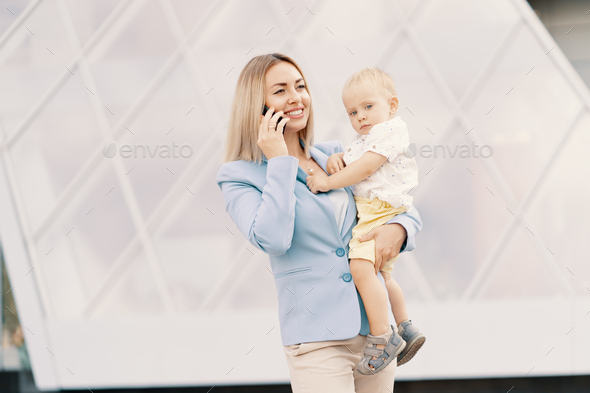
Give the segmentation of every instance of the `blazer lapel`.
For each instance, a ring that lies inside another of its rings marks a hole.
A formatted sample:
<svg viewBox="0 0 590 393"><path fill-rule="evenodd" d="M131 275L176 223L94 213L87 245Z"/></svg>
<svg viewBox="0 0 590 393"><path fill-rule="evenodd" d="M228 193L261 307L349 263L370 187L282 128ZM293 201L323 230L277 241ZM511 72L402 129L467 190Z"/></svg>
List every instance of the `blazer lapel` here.
<svg viewBox="0 0 590 393"><path fill-rule="evenodd" d="M340 233L341 239L347 234L349 229L353 223L355 219L357 214L356 205L352 191L350 186L348 187L344 187L344 189L347 193L349 198L349 202L346 213L344 222L342 226ZM320 150L314 147L310 148L310 153L313 158L323 169L327 174L327 161L329 157ZM308 175L302 170L301 170L305 175L302 180L306 183L305 179ZM305 146L304 142L300 138L300 142L303 147ZM333 213L333 206L331 206L331 200L330 203L330 208L332 208Z"/></svg>

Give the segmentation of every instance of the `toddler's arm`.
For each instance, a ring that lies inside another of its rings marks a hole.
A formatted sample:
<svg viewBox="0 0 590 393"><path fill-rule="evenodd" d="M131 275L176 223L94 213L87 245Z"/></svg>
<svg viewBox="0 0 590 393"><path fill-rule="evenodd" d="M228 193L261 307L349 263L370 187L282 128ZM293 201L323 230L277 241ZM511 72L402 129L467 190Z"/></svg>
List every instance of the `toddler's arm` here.
<svg viewBox="0 0 590 393"><path fill-rule="evenodd" d="M388 160L386 156L370 151L364 153L361 158L353 162L342 170L328 177L327 184L330 190L350 186L356 184L370 176Z"/></svg>
<svg viewBox="0 0 590 393"><path fill-rule="evenodd" d="M334 174L334 173L338 172L346 167L346 163L345 163L343 158L344 154L344 152L340 152L342 153L335 153L330 156L327 162L327 170L330 175Z"/></svg>

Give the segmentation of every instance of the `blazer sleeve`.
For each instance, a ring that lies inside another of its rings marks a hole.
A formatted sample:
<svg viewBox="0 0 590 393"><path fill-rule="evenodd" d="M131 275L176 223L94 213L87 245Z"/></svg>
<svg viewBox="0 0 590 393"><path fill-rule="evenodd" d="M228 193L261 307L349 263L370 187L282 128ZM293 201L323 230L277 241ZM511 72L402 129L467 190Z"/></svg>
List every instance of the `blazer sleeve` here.
<svg viewBox="0 0 590 393"><path fill-rule="evenodd" d="M394 217L385 224L390 224L397 223L401 225L405 228L407 233L407 237L405 241L400 250L400 253L405 251L407 252L411 251L415 249L415 236L421 231L422 225L422 221L419 213L415 205L410 212L399 214Z"/></svg>
<svg viewBox="0 0 590 393"><path fill-rule="evenodd" d="M296 198L295 193L295 187L297 179L298 162L297 158L290 156L277 156L267 161L266 183L261 191L244 176L238 165L231 165L234 163L226 163L220 169L217 176L217 183L221 190L225 201L226 211L242 233L255 247L270 255L283 255L291 246L294 230Z"/></svg>

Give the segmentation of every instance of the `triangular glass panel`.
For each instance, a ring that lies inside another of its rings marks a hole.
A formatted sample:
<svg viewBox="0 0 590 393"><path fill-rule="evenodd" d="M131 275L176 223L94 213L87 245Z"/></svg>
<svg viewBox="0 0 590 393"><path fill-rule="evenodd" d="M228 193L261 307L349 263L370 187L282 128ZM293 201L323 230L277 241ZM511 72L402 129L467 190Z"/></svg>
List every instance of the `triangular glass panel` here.
<svg viewBox="0 0 590 393"><path fill-rule="evenodd" d="M53 308L58 318L70 318L82 312L82 304L89 300L108 276L116 261L127 247L136 234L122 190L110 165L103 165L94 173L89 181L82 186L74 198L40 236L35 246L42 273L39 277L49 292L47 301Z"/></svg>
<svg viewBox="0 0 590 393"><path fill-rule="evenodd" d="M165 311L165 305L159 292L154 278L154 274L149 264L145 254L142 250L122 270L120 276L113 277L111 282L107 283L108 287L106 294L98 300L98 304L95 309L91 310L92 319L98 319L107 317L131 317L155 315L162 315Z"/></svg>
<svg viewBox="0 0 590 393"><path fill-rule="evenodd" d="M117 22L93 49L88 56L88 60L98 93L105 107L104 112L111 125L117 124L130 109L134 106L158 72L169 59L176 49L177 43L172 34L161 8L156 1L151 0L133 4L123 12L127 14Z"/></svg>
<svg viewBox="0 0 590 393"><path fill-rule="evenodd" d="M466 136L464 129L456 129L447 142L433 145L418 145L416 158L419 165L419 185L409 194L414 195L414 204L419 209L423 222L423 229L416 240L417 244L415 256L434 293L441 299L452 299L460 296L494 247L499 237L513 218L494 181L487 173L483 160L489 159L489 150Z"/></svg>
<svg viewBox="0 0 590 393"><path fill-rule="evenodd" d="M468 115L471 122L481 135L487 136L488 143L493 146L494 154L492 159L509 185L517 201L521 202L540 175L543 168L582 104L564 76L551 59L532 32L527 27L523 27L511 43L503 58L488 79L474 103L469 109ZM548 97L559 97L559 99L548 99Z"/></svg>
<svg viewBox="0 0 590 393"><path fill-rule="evenodd" d="M491 270L486 276L481 284L480 292L478 296L483 299L509 299L560 296L560 287L547 265L531 242L532 234L525 234L526 228L519 227L504 247L504 251L494 263Z"/></svg>
<svg viewBox="0 0 590 393"><path fill-rule="evenodd" d="M590 216L590 207L587 203L590 199L590 157L587 150L590 145L590 113L586 112L575 126L571 134L550 167L547 173L543 175L541 188L534 195L530 206L527 210L527 216L535 229L534 233L541 238L547 248L547 252L573 284L577 293L586 296L590 296L590 264L588 260L588 253L587 242L590 237L590 226L587 221Z"/></svg>
<svg viewBox="0 0 590 393"><path fill-rule="evenodd" d="M40 113L34 118L21 137L17 139L10 151L21 193L31 225L34 229L49 212L65 189L87 163L103 138L96 114L92 107L80 73L76 73L68 79Z"/></svg>
<svg viewBox="0 0 590 393"><path fill-rule="evenodd" d="M428 55L436 65L438 70L446 80L455 97L459 101L492 54L496 51L515 23L520 21L520 16L512 3L507 0L488 0L475 2L468 0L453 0L444 2L424 2L416 21L412 23ZM449 9L460 10L460 12L448 12Z"/></svg>

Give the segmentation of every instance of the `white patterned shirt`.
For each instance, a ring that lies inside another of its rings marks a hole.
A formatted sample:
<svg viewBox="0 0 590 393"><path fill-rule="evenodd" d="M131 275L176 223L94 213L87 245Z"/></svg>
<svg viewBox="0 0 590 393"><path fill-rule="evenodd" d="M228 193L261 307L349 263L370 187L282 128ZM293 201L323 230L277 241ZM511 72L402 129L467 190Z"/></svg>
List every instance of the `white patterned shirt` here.
<svg viewBox="0 0 590 393"><path fill-rule="evenodd" d="M404 150L409 144L409 137L406 124L399 116L387 121L374 125L367 135L357 134L357 137L350 141L345 148L343 159L347 166L362 157L365 152L371 151L385 156L388 160L376 171L368 177L351 188L355 196L371 200L375 198L387 202L395 208L405 206L408 212L412 209L413 197L407 194L418 185L417 165L414 157L408 157L404 154Z"/></svg>

